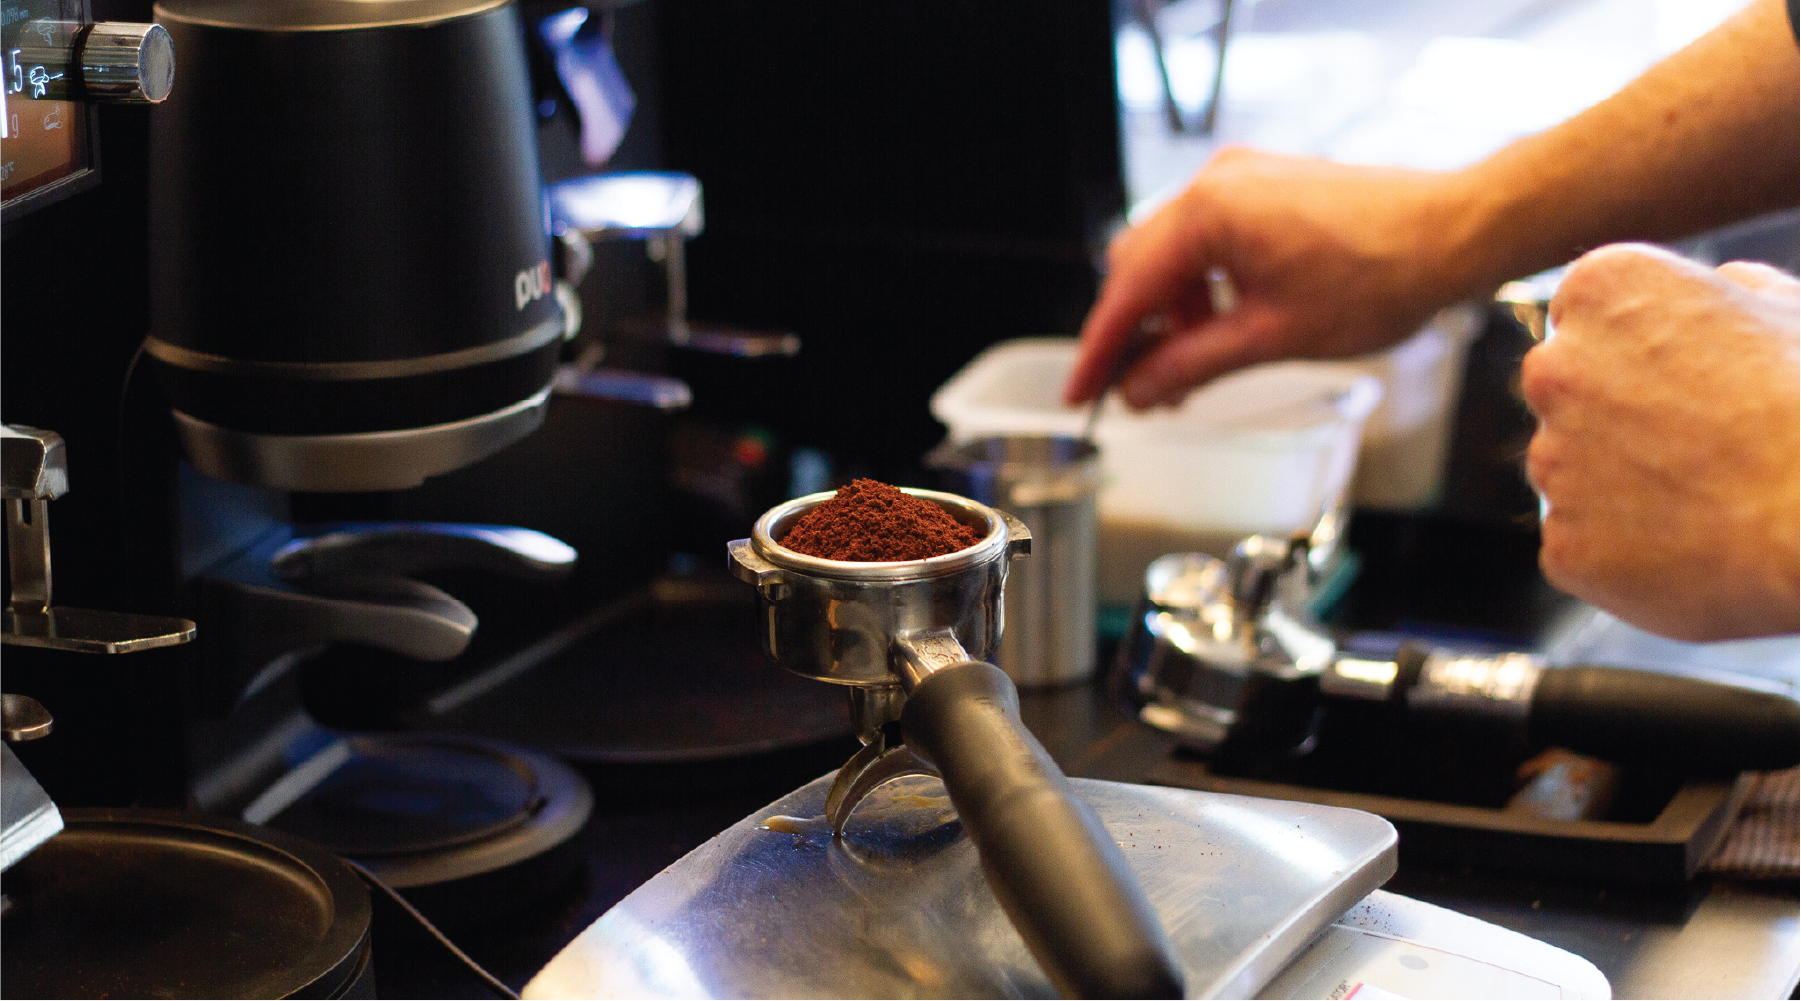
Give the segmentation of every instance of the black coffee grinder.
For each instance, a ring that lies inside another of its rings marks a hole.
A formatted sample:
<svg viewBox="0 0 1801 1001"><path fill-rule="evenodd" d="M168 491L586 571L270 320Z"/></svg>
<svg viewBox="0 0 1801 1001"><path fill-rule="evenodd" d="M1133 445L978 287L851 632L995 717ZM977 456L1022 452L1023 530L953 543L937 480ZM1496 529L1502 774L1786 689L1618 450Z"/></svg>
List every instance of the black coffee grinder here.
<svg viewBox="0 0 1801 1001"><path fill-rule="evenodd" d="M371 522L293 525L290 494L398 491L492 455L542 424L570 321L558 297L542 197L523 30L514 5L490 0L306 0L281 5L230 0L167 0L155 8L184 72L183 91L155 112L150 135L151 317L146 352L167 398L181 451L182 575L195 615L206 620L192 698L209 721L189 727L191 798L203 809L295 832L362 863L442 917L481 917L503 902L492 890L553 887L575 861L570 849L593 804L587 784L563 763L525 748L445 735L337 734L319 725L302 708L294 667L359 645L429 662L461 654L477 623L468 606L415 576L451 567L550 581L572 569L575 551L544 534L502 526ZM454 913L469 898L481 898L482 912Z"/></svg>

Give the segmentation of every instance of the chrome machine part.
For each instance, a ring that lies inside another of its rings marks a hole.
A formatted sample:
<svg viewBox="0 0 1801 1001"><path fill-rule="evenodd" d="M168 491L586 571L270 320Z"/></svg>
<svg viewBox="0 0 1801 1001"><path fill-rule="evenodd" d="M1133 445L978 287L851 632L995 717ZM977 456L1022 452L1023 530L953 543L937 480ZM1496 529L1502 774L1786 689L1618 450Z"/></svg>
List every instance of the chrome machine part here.
<svg viewBox="0 0 1801 1001"><path fill-rule="evenodd" d="M59 434L34 428L6 425L0 433L0 468L2 472L11 598L0 624L0 643L112 655L185 643L195 636L195 623L185 619L53 606L50 544L47 523L49 501L69 490L65 447Z"/></svg>
<svg viewBox="0 0 1801 1001"><path fill-rule="evenodd" d="M24 43L10 52L10 65L35 67L29 83L34 99L54 101L71 100L105 103L151 104L163 101L172 90L175 71L175 54L169 34L161 24L124 22L84 23L38 19L21 39Z"/></svg>
<svg viewBox="0 0 1801 1001"><path fill-rule="evenodd" d="M63 829L64 821L57 806L7 745L0 743L0 871L7 869Z"/></svg>
<svg viewBox="0 0 1801 1001"><path fill-rule="evenodd" d="M687 409L692 403L692 391L686 382L678 378L623 369L583 366L579 361L559 365L553 384L554 391L559 395L642 405L661 411L679 411Z"/></svg>
<svg viewBox="0 0 1801 1001"><path fill-rule="evenodd" d="M421 661L446 661L466 650L477 625L477 617L467 606L442 590L391 571L376 573L308 573L323 566L357 567L365 555L353 545L338 551L329 544L312 553L303 544L295 550L293 530L283 525L228 561L195 578L198 614L214 625L202 652L205 669L195 690L202 702L222 711L269 683L296 663L296 655L333 642L359 643ZM486 543L464 540L468 545L415 547L414 564L444 566L423 556L462 555ZM278 565L276 554L284 552L291 558Z"/></svg>
<svg viewBox="0 0 1801 1001"><path fill-rule="evenodd" d="M288 581L350 575L387 575L410 576L426 570L447 567L464 567L525 580L552 580L567 576L576 567L576 549L542 532L513 526L418 522L368 522L319 525L277 549L269 561L276 575Z"/></svg>
<svg viewBox="0 0 1801 1001"><path fill-rule="evenodd" d="M1186 746L1211 754L1248 723L1266 741L1296 747L1306 744L1312 725L1311 710L1295 700L1296 684L1319 674L1334 660L1335 644L1300 611L1312 570L1305 540L1252 536L1240 543L1229 562L1203 554L1173 554L1156 559L1146 571L1146 596L1126 644L1143 722L1176 735Z"/></svg>
<svg viewBox="0 0 1801 1001"><path fill-rule="evenodd" d="M405 489L421 485L426 478L461 468L501 450L537 430L546 416L550 390L548 386L531 396L485 415L430 426L399 430L323 435L285 435L240 431L213 424L178 410L173 412L177 436L194 467L214 478L290 490L350 492Z"/></svg>
<svg viewBox="0 0 1801 1001"><path fill-rule="evenodd" d="M1455 714L1459 716L1497 718L1524 725L1530 717L1533 696L1544 668L1542 658L1524 653L1505 653L1497 655L1471 656L1435 649L1426 656L1417 681L1405 694L1408 710L1425 715Z"/></svg>
<svg viewBox="0 0 1801 1001"><path fill-rule="evenodd" d="M64 825L58 808L8 746L0 745L0 870L6 869L62 829ZM43 706L30 697L7 693L0 696L0 714L3 718L4 744L25 742L47 736L52 730L53 720Z"/></svg>
<svg viewBox="0 0 1801 1001"><path fill-rule="evenodd" d="M1530 718L1532 701L1545 667L1542 657L1526 653L1470 654L1408 643L1393 660L1339 657L1319 675L1322 696L1367 701L1402 700L1409 712L1423 718L1449 716L1497 719L1524 727Z"/></svg>
<svg viewBox="0 0 1801 1001"><path fill-rule="evenodd" d="M939 777L939 771L904 745L891 748L876 743L866 745L836 773L826 798L825 815L835 838L843 835L852 812L876 788L907 776Z"/></svg>
<svg viewBox="0 0 1801 1001"><path fill-rule="evenodd" d="M38 701L28 696L6 693L0 695L0 734L6 743L18 743L39 739L48 735L53 731L54 720Z"/></svg>
<svg viewBox="0 0 1801 1001"><path fill-rule="evenodd" d="M685 242L704 231L703 191L697 177L682 172L629 171L604 173L568 179L549 186L545 194L552 226L561 239L578 238L584 242L643 241L648 257L664 266L666 286L666 311L653 325L625 325L623 332L702 352L742 357L792 356L799 352L800 340L795 334L783 331L751 331L693 323L688 317Z"/></svg>
<svg viewBox="0 0 1801 1001"><path fill-rule="evenodd" d="M159 24L103 22L93 25L80 48L79 63L83 88L87 99L112 103L150 104L162 102L172 91L175 69L174 49L168 31Z"/></svg>

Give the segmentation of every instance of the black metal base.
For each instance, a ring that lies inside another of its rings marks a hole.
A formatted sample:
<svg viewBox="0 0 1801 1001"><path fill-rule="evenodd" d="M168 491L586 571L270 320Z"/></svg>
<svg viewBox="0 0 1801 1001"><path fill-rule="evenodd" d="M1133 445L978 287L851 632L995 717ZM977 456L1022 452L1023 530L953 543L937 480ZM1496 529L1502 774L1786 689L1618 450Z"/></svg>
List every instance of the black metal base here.
<svg viewBox="0 0 1801 1001"><path fill-rule="evenodd" d="M351 737L352 758L269 823L273 827L304 836L359 862L396 889L432 921L450 928L496 920L552 893L571 877L578 860L573 846L593 807L593 792L579 773L547 754L514 745L459 735L398 733Z"/></svg>
<svg viewBox="0 0 1801 1001"><path fill-rule="evenodd" d="M371 905L364 883L338 859L304 840L229 820L182 813L126 809L80 809L65 811L65 830L7 871L4 884L9 906L0 922L0 992L9 997L357 997L370 977Z"/></svg>

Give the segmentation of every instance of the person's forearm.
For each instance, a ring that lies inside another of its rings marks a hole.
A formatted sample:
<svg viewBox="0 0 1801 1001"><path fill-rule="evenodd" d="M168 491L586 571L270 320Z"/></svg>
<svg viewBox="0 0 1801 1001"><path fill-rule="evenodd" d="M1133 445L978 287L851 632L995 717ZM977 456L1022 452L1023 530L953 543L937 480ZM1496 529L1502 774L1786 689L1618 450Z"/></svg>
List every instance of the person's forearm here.
<svg viewBox="0 0 1801 1001"><path fill-rule="evenodd" d="M1467 234L1459 278L1469 294L1483 294L1500 282L1572 260L1590 248L1617 240L1668 240L1762 212L1797 204L1798 136L1798 75L1801 64L1781 0L1754 0L1747 8L1689 47L1670 56L1604 102L1546 132L1516 142L1455 176L1474 218L1461 231Z"/></svg>

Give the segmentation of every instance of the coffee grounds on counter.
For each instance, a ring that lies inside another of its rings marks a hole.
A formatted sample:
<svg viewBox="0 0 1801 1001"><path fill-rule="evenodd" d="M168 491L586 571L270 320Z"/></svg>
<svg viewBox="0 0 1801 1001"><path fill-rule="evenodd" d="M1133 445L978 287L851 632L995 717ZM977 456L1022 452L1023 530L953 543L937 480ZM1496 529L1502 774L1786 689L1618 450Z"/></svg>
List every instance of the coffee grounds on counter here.
<svg viewBox="0 0 1801 1001"><path fill-rule="evenodd" d="M839 489L834 497L814 507L796 523L779 542L787 548L807 555L838 561L867 562L911 561L949 554L977 544L983 536L952 518L940 505L907 494L891 486L869 479L858 479Z"/></svg>

